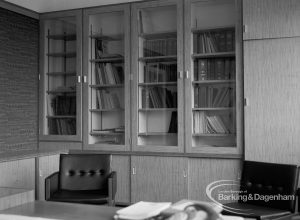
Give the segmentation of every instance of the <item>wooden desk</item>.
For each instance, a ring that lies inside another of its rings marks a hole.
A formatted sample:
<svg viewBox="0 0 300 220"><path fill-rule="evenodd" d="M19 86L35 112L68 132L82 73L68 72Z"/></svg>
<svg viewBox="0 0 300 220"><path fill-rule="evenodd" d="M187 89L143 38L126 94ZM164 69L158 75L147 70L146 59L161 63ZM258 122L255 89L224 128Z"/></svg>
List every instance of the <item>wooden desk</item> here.
<svg viewBox="0 0 300 220"><path fill-rule="evenodd" d="M88 205L68 203L52 202L38 201L34 201L36 202L29 203L12 208L5 210L0 212L0 220L5 219L3 214L18 215L30 217L48 218L52 219L67 220L109 220L113 219L114 213L120 208L113 207L93 205ZM10 217L6 219L11 219Z"/></svg>

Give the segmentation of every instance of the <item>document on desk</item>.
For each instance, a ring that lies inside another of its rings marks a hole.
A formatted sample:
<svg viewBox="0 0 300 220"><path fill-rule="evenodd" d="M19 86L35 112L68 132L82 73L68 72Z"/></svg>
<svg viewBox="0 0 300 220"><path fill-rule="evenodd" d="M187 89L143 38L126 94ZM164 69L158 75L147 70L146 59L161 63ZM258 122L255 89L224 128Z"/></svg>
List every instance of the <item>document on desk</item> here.
<svg viewBox="0 0 300 220"><path fill-rule="evenodd" d="M4 214L0 214L0 220L57 220L59 219L54 219L46 218L38 217L26 216L18 215Z"/></svg>
<svg viewBox="0 0 300 220"><path fill-rule="evenodd" d="M119 210L116 212L117 216L117 218L122 219L140 220L150 218L157 215L162 211L166 209L171 206L171 202L162 202L158 203L154 202L147 202L141 201L139 202L134 204L130 206L123 209Z"/></svg>

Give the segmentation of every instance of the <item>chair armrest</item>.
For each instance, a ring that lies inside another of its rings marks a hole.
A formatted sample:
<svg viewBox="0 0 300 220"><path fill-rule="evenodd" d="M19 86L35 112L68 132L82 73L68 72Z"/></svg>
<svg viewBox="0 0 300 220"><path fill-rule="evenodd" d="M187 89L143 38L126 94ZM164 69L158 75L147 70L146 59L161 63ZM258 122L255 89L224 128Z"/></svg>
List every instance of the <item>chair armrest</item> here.
<svg viewBox="0 0 300 220"><path fill-rule="evenodd" d="M51 176L46 177L45 182L45 200L48 200L52 197L53 193L57 191L58 189L59 172L56 172L50 175Z"/></svg>
<svg viewBox="0 0 300 220"><path fill-rule="evenodd" d="M108 177L108 190L109 196L108 194L109 198L109 205L114 205L115 201L115 196L117 189L117 175L115 171L114 171L110 173Z"/></svg>

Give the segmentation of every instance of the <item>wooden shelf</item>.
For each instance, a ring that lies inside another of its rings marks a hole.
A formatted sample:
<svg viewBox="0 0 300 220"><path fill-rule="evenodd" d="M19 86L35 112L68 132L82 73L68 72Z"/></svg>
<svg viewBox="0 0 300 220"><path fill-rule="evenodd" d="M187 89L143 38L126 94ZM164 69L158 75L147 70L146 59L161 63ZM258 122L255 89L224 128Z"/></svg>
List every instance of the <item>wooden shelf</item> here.
<svg viewBox="0 0 300 220"><path fill-rule="evenodd" d="M142 86L177 86L177 82L150 82L146 83L140 83L137 85Z"/></svg>
<svg viewBox="0 0 300 220"><path fill-rule="evenodd" d="M48 90L47 92L48 94L55 93L76 93L76 90Z"/></svg>
<svg viewBox="0 0 300 220"><path fill-rule="evenodd" d="M226 84L228 83L233 84L237 82L234 80L202 80L200 81L194 81L191 83L195 85L196 84Z"/></svg>
<svg viewBox="0 0 300 220"><path fill-rule="evenodd" d="M47 56L52 57L60 57L71 58L76 57L76 52L62 52L58 53L47 53Z"/></svg>
<svg viewBox="0 0 300 220"><path fill-rule="evenodd" d="M143 133L138 133L139 136L177 136L178 133L174 133L160 132L141 132Z"/></svg>
<svg viewBox="0 0 300 220"><path fill-rule="evenodd" d="M102 84L104 85L98 84L94 84L96 85L89 85L89 87L94 88L120 88L124 87L124 84Z"/></svg>
<svg viewBox="0 0 300 220"><path fill-rule="evenodd" d="M90 135L93 136L121 136L126 134L123 132L105 132L97 131L94 131L90 132Z"/></svg>
<svg viewBox="0 0 300 220"><path fill-rule="evenodd" d="M90 59L90 62L97 63L115 63L113 62L118 63L124 62L124 57L110 57L112 58L108 58L94 59Z"/></svg>
<svg viewBox="0 0 300 220"><path fill-rule="evenodd" d="M237 135L234 133L235 134L231 133L193 133L192 136L195 137L234 137Z"/></svg>
<svg viewBox="0 0 300 220"><path fill-rule="evenodd" d="M208 53L196 54L192 54L192 58L194 59L205 58L211 58L226 57L235 57L235 52L233 51L229 51L231 52L224 52Z"/></svg>
<svg viewBox="0 0 300 220"><path fill-rule="evenodd" d="M50 72L48 73L47 74L47 75L52 76L59 76L63 75L70 76L76 76L76 72Z"/></svg>
<svg viewBox="0 0 300 220"><path fill-rule="evenodd" d="M73 41L77 40L76 39L76 34L58 34L56 35L48 35L47 37L48 39L57 40Z"/></svg>
<svg viewBox="0 0 300 220"><path fill-rule="evenodd" d="M124 111L124 109L120 108L115 108L113 109L90 109L90 112L117 112Z"/></svg>
<svg viewBox="0 0 300 220"><path fill-rule="evenodd" d="M235 109L234 107L206 107L202 108L192 108L192 111L231 111Z"/></svg>
<svg viewBox="0 0 300 220"><path fill-rule="evenodd" d="M177 111L177 108L141 108L139 109L137 110L139 111Z"/></svg>
<svg viewBox="0 0 300 220"><path fill-rule="evenodd" d="M161 32L147 33L143 33L138 36L140 37L148 40L157 39L170 39L168 38L176 39L177 37L177 32L175 31L171 32Z"/></svg>
<svg viewBox="0 0 300 220"><path fill-rule="evenodd" d="M141 57L140 56L139 61L147 62L150 62L171 61L177 60L177 55L170 55L168 56L161 56L145 57Z"/></svg>
<svg viewBox="0 0 300 220"><path fill-rule="evenodd" d="M191 32L193 33L197 33L212 32L216 32L228 30L233 30L236 28L233 26L221 26L219 27L214 27L200 28L202 29L198 28L192 28Z"/></svg>
<svg viewBox="0 0 300 220"><path fill-rule="evenodd" d="M57 115L53 116L47 116L47 118L52 119L76 119L76 115Z"/></svg>
<svg viewBox="0 0 300 220"><path fill-rule="evenodd" d="M124 35L120 34L116 35L107 35L97 34L93 34L89 36L90 38L95 39L106 41L122 41L124 39Z"/></svg>

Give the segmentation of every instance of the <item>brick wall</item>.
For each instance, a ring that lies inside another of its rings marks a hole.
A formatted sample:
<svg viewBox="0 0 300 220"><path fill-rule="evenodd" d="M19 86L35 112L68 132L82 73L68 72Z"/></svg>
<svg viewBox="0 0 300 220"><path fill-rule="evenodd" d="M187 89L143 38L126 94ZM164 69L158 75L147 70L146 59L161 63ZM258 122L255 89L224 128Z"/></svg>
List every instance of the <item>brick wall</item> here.
<svg viewBox="0 0 300 220"><path fill-rule="evenodd" d="M8 150L33 149L37 148L38 130L38 47L39 25L38 20L24 16L2 8L0 8L0 150Z"/></svg>

